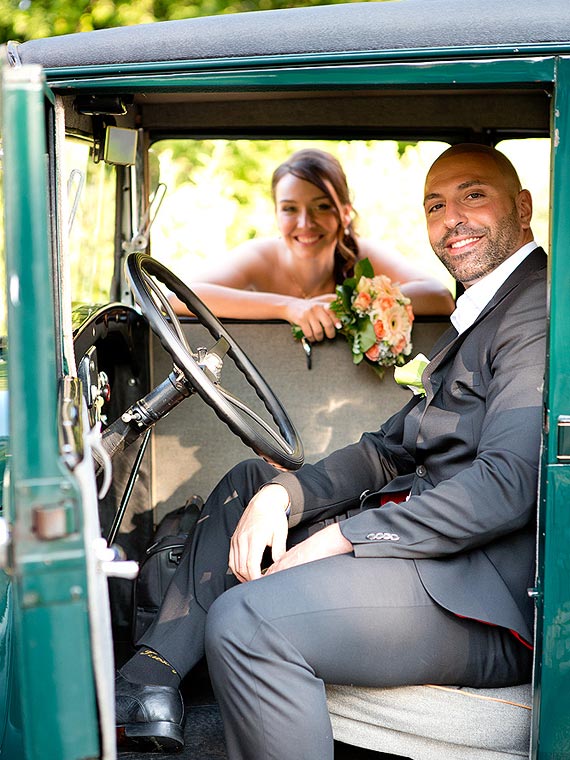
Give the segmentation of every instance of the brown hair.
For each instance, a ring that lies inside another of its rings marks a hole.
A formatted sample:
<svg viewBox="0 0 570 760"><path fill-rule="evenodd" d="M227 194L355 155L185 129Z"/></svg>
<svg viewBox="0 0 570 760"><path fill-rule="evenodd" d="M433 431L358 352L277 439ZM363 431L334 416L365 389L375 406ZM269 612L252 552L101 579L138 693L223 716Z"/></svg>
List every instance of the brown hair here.
<svg viewBox="0 0 570 760"><path fill-rule="evenodd" d="M358 256L358 246L352 220L346 227L342 225L341 210L338 204L345 205L350 204L350 195L345 174L340 162L332 155L324 151L316 149L305 149L296 152L286 161L276 168L272 177L271 187L274 203L276 198L276 188L279 181L285 176L289 174L315 185L326 195L337 210L339 221L339 235L334 254L334 277L337 284L341 284L345 277L352 276L354 272L354 265ZM330 187L328 183L332 186L336 194L337 199L331 194Z"/></svg>

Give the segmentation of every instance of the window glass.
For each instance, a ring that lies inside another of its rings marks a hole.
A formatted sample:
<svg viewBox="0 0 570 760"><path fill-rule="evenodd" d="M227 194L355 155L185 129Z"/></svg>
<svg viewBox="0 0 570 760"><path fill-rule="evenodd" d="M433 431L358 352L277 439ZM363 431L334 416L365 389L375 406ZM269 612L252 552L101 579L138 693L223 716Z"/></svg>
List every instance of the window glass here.
<svg viewBox="0 0 570 760"><path fill-rule="evenodd" d="M69 253L72 301L76 304L108 303L113 270L115 208L115 168L103 162L94 163L91 156L90 144L86 141L66 138L66 174L68 202Z"/></svg>
<svg viewBox="0 0 570 760"><path fill-rule="evenodd" d="M219 140L173 140L157 142L153 147L154 174L166 185L166 195L152 228L152 254L177 273L182 279L191 280L203 263L251 238L277 235L270 185L273 170L296 150L313 147L329 151L339 159L345 171L357 215L357 230L361 236L390 246L443 282L453 291L454 283L431 249L427 237L423 207L423 187L426 172L433 161L448 145L440 142L402 143L391 141Z"/></svg>
<svg viewBox="0 0 570 760"><path fill-rule="evenodd" d="M423 191L425 175L434 159L448 146L444 143L428 141L409 143L390 141L367 141L233 140L169 140L155 143L151 152L151 182L153 190L160 181L166 185L166 195L152 228L152 254L173 270L183 279L190 280L199 275L200 267L251 238L277 235L270 185L273 170L296 150L315 146L333 153L340 161L346 173L357 218L357 230L361 236L389 245L429 274L440 279L453 293L456 285L429 246L423 208ZM523 186L531 191L534 203L533 228L536 241L548 249L550 152L550 140L546 138L503 140L498 146L513 162L519 173Z"/></svg>

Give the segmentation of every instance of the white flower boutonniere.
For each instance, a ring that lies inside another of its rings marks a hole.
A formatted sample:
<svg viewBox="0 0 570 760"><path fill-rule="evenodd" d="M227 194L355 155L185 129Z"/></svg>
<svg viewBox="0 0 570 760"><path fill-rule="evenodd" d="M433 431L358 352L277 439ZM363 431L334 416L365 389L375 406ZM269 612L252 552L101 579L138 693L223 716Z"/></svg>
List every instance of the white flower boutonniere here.
<svg viewBox="0 0 570 760"><path fill-rule="evenodd" d="M404 365L394 369L394 378L398 384L409 387L415 395L426 396L426 393L421 380L424 369L429 363L429 359L421 353Z"/></svg>

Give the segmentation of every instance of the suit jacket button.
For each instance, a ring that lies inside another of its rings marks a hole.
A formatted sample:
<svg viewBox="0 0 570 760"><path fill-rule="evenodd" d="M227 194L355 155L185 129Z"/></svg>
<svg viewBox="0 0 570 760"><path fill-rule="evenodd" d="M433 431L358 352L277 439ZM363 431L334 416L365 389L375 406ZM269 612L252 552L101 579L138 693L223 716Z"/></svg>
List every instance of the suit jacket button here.
<svg viewBox="0 0 570 760"><path fill-rule="evenodd" d="M427 468L423 465L418 465L416 469L416 475L419 477L425 477L427 473Z"/></svg>

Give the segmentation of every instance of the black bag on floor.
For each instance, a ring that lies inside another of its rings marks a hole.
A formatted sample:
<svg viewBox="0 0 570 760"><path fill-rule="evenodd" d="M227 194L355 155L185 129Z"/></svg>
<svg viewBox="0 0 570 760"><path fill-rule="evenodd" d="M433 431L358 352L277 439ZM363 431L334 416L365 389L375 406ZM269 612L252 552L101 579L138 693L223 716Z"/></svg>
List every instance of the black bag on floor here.
<svg viewBox="0 0 570 760"><path fill-rule="evenodd" d="M152 542L146 551L133 587L133 613L132 638L135 643L153 621L180 560L184 547L198 520L204 501L198 496L192 496L185 505L165 515L158 525Z"/></svg>

